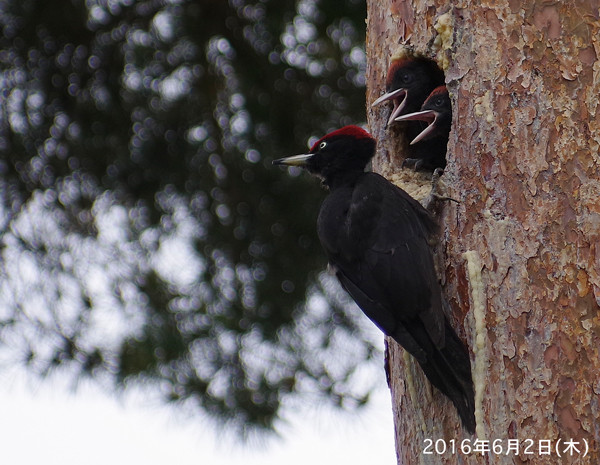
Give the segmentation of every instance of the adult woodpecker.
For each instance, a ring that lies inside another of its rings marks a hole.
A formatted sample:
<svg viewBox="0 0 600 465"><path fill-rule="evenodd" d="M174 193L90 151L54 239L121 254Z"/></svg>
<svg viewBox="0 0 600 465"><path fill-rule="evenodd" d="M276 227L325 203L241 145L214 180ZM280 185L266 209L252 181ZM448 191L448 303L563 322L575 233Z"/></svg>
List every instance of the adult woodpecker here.
<svg viewBox="0 0 600 465"><path fill-rule="evenodd" d="M435 62L423 57L407 57L393 60L388 70L386 80L386 93L373 102L372 107L391 100L394 106L386 124L389 127L400 116L419 111L426 99L435 88L444 84L444 75ZM430 163L429 155L430 151L429 143L424 143L418 146L410 147L404 164L412 165L417 169L433 170L445 167L445 158L434 163ZM405 133L409 141L413 140L426 126L420 121L412 121L405 124Z"/></svg>
<svg viewBox="0 0 600 465"><path fill-rule="evenodd" d="M422 121L428 124L411 142L410 145L421 144L425 141L429 141L428 149L430 150L427 156L417 161L417 164L422 163L426 163L432 165L439 165L445 163L446 151L452 120L452 111L451 102L448 91L445 84L434 89L424 103L420 111L403 115L396 118L395 121ZM416 165L414 169L419 169Z"/></svg>
<svg viewBox="0 0 600 465"><path fill-rule="evenodd" d="M324 184L330 191L321 207L317 223L318 235L330 263L342 285L368 317L386 334L394 339L415 357L429 380L454 403L466 429L471 433L475 430L474 399L469 353L451 326L444 312L444 303L436 274L428 240L436 228L436 224L426 210L403 190L395 186L378 174L364 171L366 166L374 154L376 141L364 130L356 126L346 126L323 137L312 146L309 153L276 160L273 164L299 166L322 178Z"/></svg>

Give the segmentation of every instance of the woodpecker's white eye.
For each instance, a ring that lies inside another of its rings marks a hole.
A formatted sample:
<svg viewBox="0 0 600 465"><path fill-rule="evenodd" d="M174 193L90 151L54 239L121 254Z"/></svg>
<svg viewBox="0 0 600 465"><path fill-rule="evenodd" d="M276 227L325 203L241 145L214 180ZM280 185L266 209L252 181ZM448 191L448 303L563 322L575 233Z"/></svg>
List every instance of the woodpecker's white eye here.
<svg viewBox="0 0 600 465"><path fill-rule="evenodd" d="M327 145L327 142L324 141L319 144L319 148L320 150L324 149Z"/></svg>

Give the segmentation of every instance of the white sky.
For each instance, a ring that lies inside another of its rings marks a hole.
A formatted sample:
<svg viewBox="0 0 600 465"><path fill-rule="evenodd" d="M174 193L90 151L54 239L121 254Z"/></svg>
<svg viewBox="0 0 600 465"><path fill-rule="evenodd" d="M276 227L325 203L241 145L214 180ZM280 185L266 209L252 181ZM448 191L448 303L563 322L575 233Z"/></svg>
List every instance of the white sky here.
<svg viewBox="0 0 600 465"><path fill-rule="evenodd" d="M37 381L23 375L4 373L0 374L0 463L10 465L88 465L125 464L162 465L168 464L187 465L293 465L306 464L317 465L329 463L349 465L370 463L396 465L393 438L393 427L389 391L383 387L373 398L370 406L361 414L338 413L328 408L310 409L294 416L283 433L283 438L266 441L258 445L246 446L219 439L208 424L146 400L140 393L118 397L105 394L95 384L83 385L76 392L72 392L56 380Z"/></svg>

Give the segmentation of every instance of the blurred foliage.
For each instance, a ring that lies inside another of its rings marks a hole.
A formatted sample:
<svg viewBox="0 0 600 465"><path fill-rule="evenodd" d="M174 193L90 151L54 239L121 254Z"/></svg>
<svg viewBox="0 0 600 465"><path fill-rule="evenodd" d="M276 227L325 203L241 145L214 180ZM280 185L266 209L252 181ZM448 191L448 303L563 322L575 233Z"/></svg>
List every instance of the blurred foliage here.
<svg viewBox="0 0 600 465"><path fill-rule="evenodd" d="M22 362L41 374L62 366L79 375L107 376L119 385L150 381L170 400L192 402L206 412L244 430L273 428L285 399L305 399L291 394L311 395L349 408L364 403L372 386L353 382L358 368L376 352L332 278L322 272L325 263L314 229L321 193L313 179L270 167L271 159L303 152L308 139L344 125L364 121L364 2L357 0L161 0L0 0L0 89L1 93L0 134L0 340L4 363Z"/></svg>

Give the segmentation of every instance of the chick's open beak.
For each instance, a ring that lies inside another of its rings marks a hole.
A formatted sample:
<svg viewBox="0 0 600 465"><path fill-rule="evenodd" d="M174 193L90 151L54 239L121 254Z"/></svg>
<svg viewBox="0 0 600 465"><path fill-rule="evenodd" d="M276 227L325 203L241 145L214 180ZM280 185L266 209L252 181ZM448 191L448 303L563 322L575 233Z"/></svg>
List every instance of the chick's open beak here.
<svg viewBox="0 0 600 465"><path fill-rule="evenodd" d="M387 93L381 96L372 103L371 107L378 105L383 102L390 100L393 102L393 109L391 114L386 125L391 124L395 119L403 111L405 104L407 94L405 88L400 88L393 91Z"/></svg>
<svg viewBox="0 0 600 465"><path fill-rule="evenodd" d="M413 145L424 139L428 138L436 129L435 121L438 115L438 112L431 110L425 110L400 116L394 119L397 121L423 121L428 123L428 126L411 141L410 145Z"/></svg>

